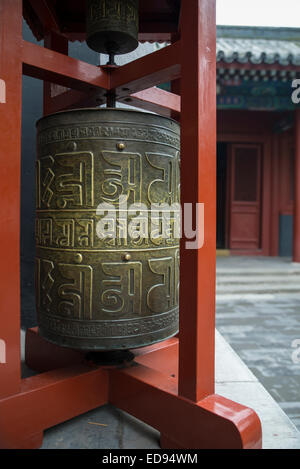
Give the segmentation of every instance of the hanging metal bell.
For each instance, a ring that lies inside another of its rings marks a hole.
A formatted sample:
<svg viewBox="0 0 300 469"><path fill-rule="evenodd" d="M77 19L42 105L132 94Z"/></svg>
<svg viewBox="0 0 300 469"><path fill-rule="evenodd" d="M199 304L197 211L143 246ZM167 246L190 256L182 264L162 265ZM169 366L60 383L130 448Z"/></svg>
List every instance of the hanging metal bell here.
<svg viewBox="0 0 300 469"><path fill-rule="evenodd" d="M179 240L176 229L178 218L176 206L179 202L179 124L171 119L148 113L121 109L98 108L67 111L44 117L38 123L38 148L36 194L37 207L36 230L36 295L39 331L43 337L56 344L83 350L117 350L146 346L172 336L178 332ZM155 204L166 204L176 208L170 214L170 222L167 235L161 229L161 213L149 210ZM147 235L132 231L137 215Z"/></svg>
<svg viewBox="0 0 300 469"><path fill-rule="evenodd" d="M87 0L86 26L87 34L87 43L90 48L100 53L111 54L124 54L132 51L136 49L138 45L139 16L138 11L138 0Z"/></svg>

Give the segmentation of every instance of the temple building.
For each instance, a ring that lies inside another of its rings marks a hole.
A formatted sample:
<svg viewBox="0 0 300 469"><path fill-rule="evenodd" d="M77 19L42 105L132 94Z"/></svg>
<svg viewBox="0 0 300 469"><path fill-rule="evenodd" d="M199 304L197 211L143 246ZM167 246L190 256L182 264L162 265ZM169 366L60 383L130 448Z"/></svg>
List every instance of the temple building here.
<svg viewBox="0 0 300 469"><path fill-rule="evenodd" d="M239 254L273 256L293 256L294 260L300 262L300 127L300 99L300 29L217 26L217 120L218 135L217 156L217 175L218 199L217 212L217 249L228 249L231 254Z"/></svg>

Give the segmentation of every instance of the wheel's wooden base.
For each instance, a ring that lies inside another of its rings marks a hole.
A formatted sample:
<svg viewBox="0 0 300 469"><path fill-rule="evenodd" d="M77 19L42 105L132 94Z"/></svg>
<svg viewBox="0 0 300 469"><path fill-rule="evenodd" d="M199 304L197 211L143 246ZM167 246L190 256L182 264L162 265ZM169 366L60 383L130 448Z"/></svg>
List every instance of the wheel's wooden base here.
<svg viewBox="0 0 300 469"><path fill-rule="evenodd" d="M160 445L161 449L183 449L183 448L179 446L179 445L172 441L166 436L162 434L160 437Z"/></svg>
<svg viewBox="0 0 300 469"><path fill-rule="evenodd" d="M31 435L30 437L20 441L16 444L16 441L14 444L15 448L13 449L36 449L40 448L43 442L43 432L39 432L39 433Z"/></svg>
<svg viewBox="0 0 300 469"><path fill-rule="evenodd" d="M0 448L9 449L38 448L42 443L43 430L109 402L157 429L161 434L161 447L166 449L261 448L261 427L259 419L254 411L217 395L211 395L196 403L179 396L177 391L178 339L174 338L157 345L135 351L136 357L131 366L122 369L98 367L83 361L83 355L77 352L65 350L45 342L39 337L36 329L32 329L27 332L26 344L28 349L26 354L28 367L32 365L43 373L22 380L21 392L0 401Z"/></svg>

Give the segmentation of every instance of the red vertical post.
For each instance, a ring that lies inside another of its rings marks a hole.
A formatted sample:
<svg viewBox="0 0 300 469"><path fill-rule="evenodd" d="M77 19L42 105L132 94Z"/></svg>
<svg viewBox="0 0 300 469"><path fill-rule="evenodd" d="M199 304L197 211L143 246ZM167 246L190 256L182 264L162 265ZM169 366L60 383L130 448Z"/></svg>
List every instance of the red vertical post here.
<svg viewBox="0 0 300 469"><path fill-rule="evenodd" d="M300 109L296 109L295 130L295 154L294 185L294 213L293 222L294 226L293 239L293 262L300 262Z"/></svg>
<svg viewBox="0 0 300 469"><path fill-rule="evenodd" d="M197 249L187 249L186 242L189 241L183 232L181 243L180 304L179 390L179 394L196 402L207 396L214 393L214 370L215 298L216 225L216 21L215 0L184 0L182 4L181 23L182 64L181 80L181 204L193 203L195 220L195 203L204 203L204 246ZM185 213L183 219L183 227L186 219ZM201 226L197 228L200 234Z"/></svg>
<svg viewBox="0 0 300 469"><path fill-rule="evenodd" d="M68 39L50 30L45 36L44 43L44 47L45 47L68 56ZM48 111L51 98L51 94L52 84L49 82L44 82L44 115L46 115L50 112Z"/></svg>
<svg viewBox="0 0 300 469"><path fill-rule="evenodd" d="M171 82L171 92L180 96L180 79L179 79ZM171 117L175 120L180 121L180 114L178 117L178 114L176 112L172 111L171 113Z"/></svg>
<svg viewBox="0 0 300 469"><path fill-rule="evenodd" d="M178 80L173 80L171 83L171 92L180 96L181 92L180 91L180 79L176 79ZM175 114L177 113L171 112L171 117L175 120L179 120L180 122L180 116L178 119L178 115ZM172 43L176 42L177 41L172 41Z"/></svg>
<svg viewBox="0 0 300 469"><path fill-rule="evenodd" d="M1 289L0 300L0 398L19 392L20 386L20 235L20 183L21 151L21 112L22 78L21 46L22 36L22 0L0 0L0 76L3 86L3 94L0 106L0 126L1 130L0 149L0 189L1 197L0 212L1 226L0 235L1 257L0 280Z"/></svg>

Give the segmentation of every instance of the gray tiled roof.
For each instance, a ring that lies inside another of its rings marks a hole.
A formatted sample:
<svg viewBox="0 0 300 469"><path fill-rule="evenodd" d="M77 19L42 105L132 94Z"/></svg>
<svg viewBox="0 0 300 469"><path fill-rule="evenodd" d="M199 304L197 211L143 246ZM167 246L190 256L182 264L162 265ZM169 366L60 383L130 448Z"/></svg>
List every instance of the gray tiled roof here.
<svg viewBox="0 0 300 469"><path fill-rule="evenodd" d="M223 61L227 63L246 63L259 64L263 63L268 64L293 65L300 66L300 29L292 28L274 28L244 27L217 26L217 62Z"/></svg>

